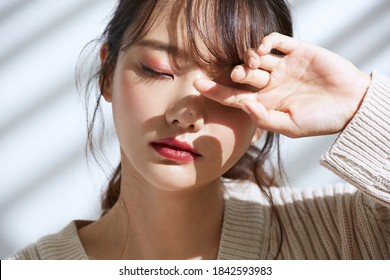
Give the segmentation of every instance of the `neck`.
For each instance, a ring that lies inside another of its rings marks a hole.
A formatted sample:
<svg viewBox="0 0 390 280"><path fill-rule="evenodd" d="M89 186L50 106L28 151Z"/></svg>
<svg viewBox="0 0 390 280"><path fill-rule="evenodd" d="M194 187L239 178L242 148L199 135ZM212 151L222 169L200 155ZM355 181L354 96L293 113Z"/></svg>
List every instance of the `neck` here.
<svg viewBox="0 0 390 280"><path fill-rule="evenodd" d="M208 185L189 190L177 191L166 191L155 187L136 184L125 184L126 180L122 180L120 197L118 202L103 218L92 224L79 230L80 237L90 258L105 259L213 259L217 258L222 225L224 204L221 181L217 180Z"/></svg>

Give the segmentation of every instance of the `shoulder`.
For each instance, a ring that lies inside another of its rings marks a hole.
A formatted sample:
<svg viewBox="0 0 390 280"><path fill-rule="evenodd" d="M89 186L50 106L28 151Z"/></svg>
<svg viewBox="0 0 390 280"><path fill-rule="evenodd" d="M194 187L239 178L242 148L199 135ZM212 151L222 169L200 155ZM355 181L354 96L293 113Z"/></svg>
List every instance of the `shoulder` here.
<svg viewBox="0 0 390 280"><path fill-rule="evenodd" d="M343 196L348 197L355 196L359 190L353 186L346 183L336 183L318 187L303 188L286 186L277 187L273 186L269 187L264 187L265 190L269 195L275 205L280 205L289 204L305 200L332 199ZM225 200L237 200L243 202L265 205L269 205L269 201L258 185L252 182L244 181L230 181L225 184Z"/></svg>
<svg viewBox="0 0 390 280"><path fill-rule="evenodd" d="M287 186L266 188L265 192L262 192L256 184L248 182L237 182L230 183L225 192L227 208L235 211L239 210L241 217L248 213L257 217L262 217L263 220L269 220L271 204L276 208L282 220L290 221L297 219L313 218L318 215L342 215L358 207L372 207L369 197L350 184L344 183L329 184L324 186L307 188L291 187Z"/></svg>
<svg viewBox="0 0 390 280"><path fill-rule="evenodd" d="M10 258L12 260L61 260L84 259L88 259L77 233L77 226L74 220L59 232L55 234L49 235L42 238L36 243L30 245Z"/></svg>
<svg viewBox="0 0 390 280"><path fill-rule="evenodd" d="M266 190L268 199L256 184L245 181L231 181L225 184L225 214L220 246L219 259L272 259L277 253L279 246L278 240L279 232L278 224L281 223L288 237L297 236L307 236L312 233L313 225L322 224L317 221L322 217L322 213L337 211L332 205L336 205L338 199L349 201L357 194L356 188L346 184L337 184L314 189L307 189L288 187L272 187ZM275 209L279 218L275 224ZM349 203L339 203L347 207ZM272 208L270 200L274 206Z"/></svg>
<svg viewBox="0 0 390 280"><path fill-rule="evenodd" d="M329 203L338 199L342 198L343 200L347 199L351 199L359 194L359 192L357 188L347 183L341 182L340 183L328 184L329 185L302 188L296 187L275 187L271 188L271 191L274 202L277 205L283 205L295 203L299 203L303 201L307 202L316 201L328 201Z"/></svg>

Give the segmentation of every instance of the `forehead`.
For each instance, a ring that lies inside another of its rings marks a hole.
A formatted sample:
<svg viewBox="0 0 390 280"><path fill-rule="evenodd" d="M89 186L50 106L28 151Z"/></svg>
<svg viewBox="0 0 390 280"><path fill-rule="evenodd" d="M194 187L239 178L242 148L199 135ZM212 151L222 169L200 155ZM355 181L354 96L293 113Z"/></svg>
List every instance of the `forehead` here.
<svg viewBox="0 0 390 280"><path fill-rule="evenodd" d="M205 44L199 37L197 33L193 32L189 35L186 23L186 13L183 5L180 8L176 7L173 8L157 9L153 12L158 13L151 23L144 36L139 41L135 43L135 46L163 52L169 55L174 63L175 64L180 64L181 67L188 67L191 65L198 65L206 71L210 71L213 67L211 63L203 63L200 61L211 61L212 56Z"/></svg>
<svg viewBox="0 0 390 280"><path fill-rule="evenodd" d="M188 51L189 40L186 27L186 18L184 5L178 5L173 7L156 8L154 12L156 14L152 23L145 35L140 41L140 44L144 46L157 45L161 51L165 51L171 54L180 55L188 54L189 50ZM155 44L148 44L153 42ZM159 44L155 43L159 42Z"/></svg>

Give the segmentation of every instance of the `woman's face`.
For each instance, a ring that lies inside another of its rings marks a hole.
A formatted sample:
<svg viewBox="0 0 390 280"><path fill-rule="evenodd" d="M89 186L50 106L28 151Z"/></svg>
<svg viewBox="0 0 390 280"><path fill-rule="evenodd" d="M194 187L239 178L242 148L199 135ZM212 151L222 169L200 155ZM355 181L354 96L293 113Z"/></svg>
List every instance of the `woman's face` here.
<svg viewBox="0 0 390 280"><path fill-rule="evenodd" d="M165 20L161 20L138 42L132 45L119 55L112 77L106 84L103 93L106 99L112 102L115 127L121 147L123 180L136 180L167 190L181 190L192 187L207 185L217 181L244 153L252 141L256 128L248 115L239 109L224 106L199 94L192 85L197 78L212 78L195 63L186 51L185 31L181 24L175 25L175 33ZM101 59L105 59L106 51L103 47Z"/></svg>

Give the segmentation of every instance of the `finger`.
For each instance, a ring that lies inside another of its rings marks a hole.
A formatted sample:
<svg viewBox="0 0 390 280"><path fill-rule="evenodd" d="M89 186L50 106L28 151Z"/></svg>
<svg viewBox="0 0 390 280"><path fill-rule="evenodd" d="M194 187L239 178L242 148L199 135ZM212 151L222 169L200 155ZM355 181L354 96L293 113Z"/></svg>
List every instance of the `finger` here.
<svg viewBox="0 0 390 280"><path fill-rule="evenodd" d="M258 54L261 55L269 54L273 48L280 51L286 54L290 53L294 50L296 49L299 44L299 41L291 37L274 32L267 36L263 38L262 42L257 51Z"/></svg>
<svg viewBox="0 0 390 280"><path fill-rule="evenodd" d="M237 108L241 108L241 105L239 103L241 99L256 100L257 94L250 91L240 89L227 86L221 85L213 81L205 79L197 79L194 83L195 89L208 98L209 98L224 105L233 107Z"/></svg>
<svg viewBox="0 0 390 280"><path fill-rule="evenodd" d="M257 69L253 70L245 66L241 65L236 65L233 69L231 73L231 78L233 82L244 84L248 84L260 90L268 85L270 79L270 75L269 72L259 69Z"/></svg>
<svg viewBox="0 0 390 280"><path fill-rule="evenodd" d="M275 110L267 110L263 104L250 100L244 99L240 101L240 105L246 108L241 108L249 114L256 124L259 129L275 132L285 135L289 137L299 137L299 128L288 113Z"/></svg>
<svg viewBox="0 0 390 280"><path fill-rule="evenodd" d="M256 51L252 49L249 49L245 52L244 57L244 64L248 67L253 70L260 68L269 71L276 67L280 62L280 61L283 56L281 56L273 54L267 54L260 56L259 55Z"/></svg>
<svg viewBox="0 0 390 280"><path fill-rule="evenodd" d="M260 67L260 60L259 56L256 52L256 51L252 49L249 49L245 52L243 60L245 65L251 69L256 69Z"/></svg>
<svg viewBox="0 0 390 280"><path fill-rule="evenodd" d="M281 61L282 57L277 55L271 54L267 54L259 57L259 62L260 60L259 67L260 68L270 72L275 68L278 66Z"/></svg>

